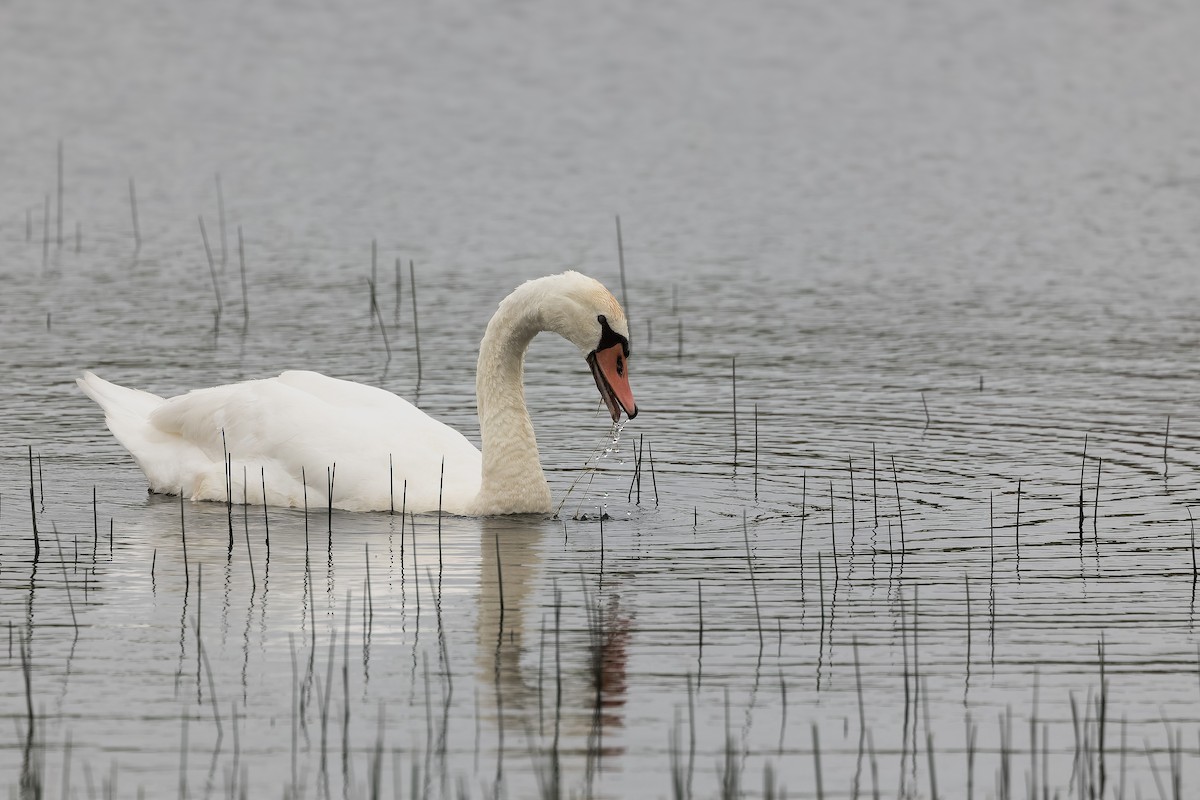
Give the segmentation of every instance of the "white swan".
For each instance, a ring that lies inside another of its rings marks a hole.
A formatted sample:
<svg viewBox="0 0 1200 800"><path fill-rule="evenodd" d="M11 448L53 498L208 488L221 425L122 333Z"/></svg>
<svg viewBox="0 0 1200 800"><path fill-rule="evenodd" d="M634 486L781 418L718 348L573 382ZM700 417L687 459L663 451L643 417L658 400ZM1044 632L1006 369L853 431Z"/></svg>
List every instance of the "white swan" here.
<svg viewBox="0 0 1200 800"><path fill-rule="evenodd" d="M551 510L551 495L541 467L533 427L524 401L523 368L527 346L539 331L554 331L576 345L583 352L614 423L623 411L632 419L638 412L628 380L628 326L620 305L599 281L570 271L525 282L504 299L489 323L480 346L476 381L482 452L459 433L386 390L303 371L287 371L276 377L196 390L170 399L112 384L87 371L76 382L103 409L108 427L141 467L153 492L185 495L194 500L227 500L299 507L306 501L313 509L326 506L329 473L333 474L333 507L352 511L402 509L421 513L439 509L461 515L544 513Z"/></svg>

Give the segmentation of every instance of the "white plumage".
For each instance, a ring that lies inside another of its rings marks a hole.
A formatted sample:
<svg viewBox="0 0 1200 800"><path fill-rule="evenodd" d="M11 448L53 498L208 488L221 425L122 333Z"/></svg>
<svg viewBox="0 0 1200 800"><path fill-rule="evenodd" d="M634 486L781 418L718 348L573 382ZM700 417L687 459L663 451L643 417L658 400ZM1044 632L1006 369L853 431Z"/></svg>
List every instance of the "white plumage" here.
<svg viewBox="0 0 1200 800"><path fill-rule="evenodd" d="M276 377L196 390L170 399L113 384L87 371L76 382L104 410L109 428L137 461L154 492L183 495L194 500L227 500L226 458L228 454L232 501L299 507L306 501L312 509L328 505L328 476L333 475L332 506L351 511L401 509L429 513L440 507L450 514L548 512L551 498L541 468L521 384L525 349L538 330L554 330L578 345L589 358L603 397L614 398L632 416L636 413L624 368L609 376L593 360L607 328L623 341L628 358L627 327L618 303L601 284L578 273L570 272L525 283L501 303L481 344L476 386L482 438L487 457L461 434L388 391L307 371L287 371Z"/></svg>

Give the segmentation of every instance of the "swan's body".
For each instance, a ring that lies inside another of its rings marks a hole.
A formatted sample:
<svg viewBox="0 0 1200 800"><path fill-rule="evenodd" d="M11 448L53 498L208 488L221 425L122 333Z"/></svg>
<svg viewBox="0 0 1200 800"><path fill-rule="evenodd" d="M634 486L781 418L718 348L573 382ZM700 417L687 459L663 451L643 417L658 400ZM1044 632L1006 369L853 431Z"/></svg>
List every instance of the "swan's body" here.
<svg viewBox="0 0 1200 800"><path fill-rule="evenodd" d="M528 343L542 329L560 333L584 351L614 421L622 408L632 417L637 414L623 361L628 357L627 323L618 303L601 284L571 271L525 283L503 300L488 326L479 350L477 396L483 452L460 434L388 391L311 372L289 371L276 377L202 389L169 399L112 384L87 371L76 382L104 410L109 429L130 452L147 477L151 491L210 500L318 507L328 505L330 477L333 483L332 506L350 511L402 509L475 515L550 511L551 503L523 393L523 362Z"/></svg>

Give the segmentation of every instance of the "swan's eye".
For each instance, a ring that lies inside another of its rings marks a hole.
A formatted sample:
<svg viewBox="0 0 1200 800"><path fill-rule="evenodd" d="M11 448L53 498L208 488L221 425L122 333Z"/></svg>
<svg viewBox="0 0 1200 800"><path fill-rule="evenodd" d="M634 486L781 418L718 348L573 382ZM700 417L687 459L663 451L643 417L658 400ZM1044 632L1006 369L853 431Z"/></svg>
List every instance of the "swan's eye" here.
<svg viewBox="0 0 1200 800"><path fill-rule="evenodd" d="M623 376L624 372L624 362L622 357L618 356L616 360L616 369L618 376Z"/></svg>

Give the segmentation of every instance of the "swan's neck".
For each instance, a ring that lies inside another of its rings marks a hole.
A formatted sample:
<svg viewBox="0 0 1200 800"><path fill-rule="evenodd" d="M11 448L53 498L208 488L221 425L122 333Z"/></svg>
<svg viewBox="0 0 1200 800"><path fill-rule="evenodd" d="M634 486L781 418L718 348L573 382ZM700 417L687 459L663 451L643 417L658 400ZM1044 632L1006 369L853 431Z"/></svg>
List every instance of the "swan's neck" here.
<svg viewBox="0 0 1200 800"><path fill-rule="evenodd" d="M522 302L514 295L503 302L488 326L480 347L477 369L477 403L482 445L482 476L480 493L476 501L477 513L486 514L548 512L551 508L551 495L541 467L535 434L525 402L523 387L523 369L525 354L531 340L543 327L536 305Z"/></svg>

